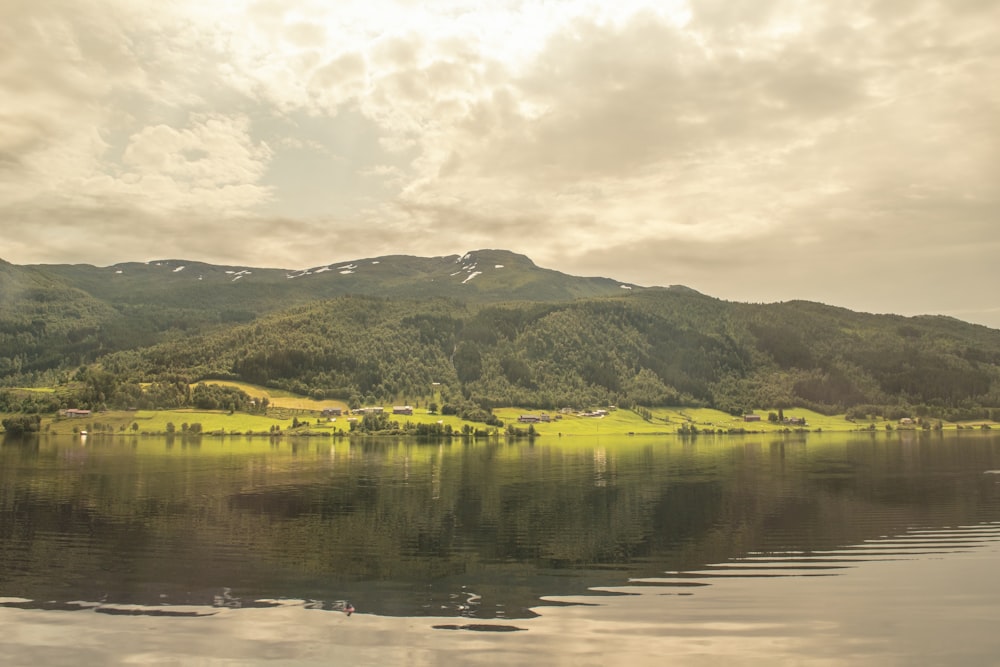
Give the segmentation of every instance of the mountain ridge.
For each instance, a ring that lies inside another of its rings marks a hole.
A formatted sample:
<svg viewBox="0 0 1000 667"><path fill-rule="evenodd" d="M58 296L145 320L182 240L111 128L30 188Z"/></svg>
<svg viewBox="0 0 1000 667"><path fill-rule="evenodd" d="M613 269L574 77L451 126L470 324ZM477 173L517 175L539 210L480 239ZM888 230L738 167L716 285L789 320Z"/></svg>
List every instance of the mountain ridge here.
<svg viewBox="0 0 1000 667"><path fill-rule="evenodd" d="M457 255L426 257L393 254L348 260L302 269L263 268L246 265L219 265L183 259L154 260L147 262L122 262L102 267L84 264L42 264L24 266L62 279L102 299L122 299L130 303L163 296L179 286L198 301L206 299L205 285L237 285L253 293L225 292L216 297L219 306L225 305L222 301L244 302L248 300L274 307L348 294L362 294L411 298L438 296L475 301L522 301L557 300L612 295L621 290L646 288L604 277L580 277L537 266L529 257L506 250L480 249Z"/></svg>

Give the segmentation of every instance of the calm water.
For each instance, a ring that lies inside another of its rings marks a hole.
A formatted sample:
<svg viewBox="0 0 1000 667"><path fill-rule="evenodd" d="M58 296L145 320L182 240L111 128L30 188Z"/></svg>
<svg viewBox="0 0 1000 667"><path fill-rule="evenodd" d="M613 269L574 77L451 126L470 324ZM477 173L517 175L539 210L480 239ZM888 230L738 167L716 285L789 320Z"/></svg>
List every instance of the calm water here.
<svg viewBox="0 0 1000 667"><path fill-rule="evenodd" d="M533 443L289 440L118 438L6 440L0 448L0 650L6 664L242 664L271 661L281 664L630 664L895 664L998 664L1000 657L1000 436L977 432L724 438L540 439Z"/></svg>

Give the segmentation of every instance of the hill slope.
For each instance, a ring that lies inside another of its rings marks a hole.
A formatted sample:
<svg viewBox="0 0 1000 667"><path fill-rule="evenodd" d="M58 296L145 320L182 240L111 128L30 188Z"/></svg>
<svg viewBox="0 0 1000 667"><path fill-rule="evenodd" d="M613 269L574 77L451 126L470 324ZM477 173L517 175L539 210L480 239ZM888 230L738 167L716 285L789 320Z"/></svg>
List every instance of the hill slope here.
<svg viewBox="0 0 1000 667"><path fill-rule="evenodd" d="M293 272L169 261L98 268L86 266L19 267L0 263L0 380L8 385L58 381L83 363L97 362L106 372L75 373L79 379L101 378L101 388L92 387L87 400L133 405L146 381L176 385L205 378L237 379L322 397L384 402L429 396L434 385L451 401L484 407L507 405L546 408L605 405L706 405L734 412L765 406L802 405L830 411L867 406L908 406L941 412L1000 407L1000 331L947 318L870 315L804 301L762 305L726 303L685 288L642 288L603 278L579 278L537 267L525 256L498 250L480 250L458 257L426 258L387 256Z"/></svg>

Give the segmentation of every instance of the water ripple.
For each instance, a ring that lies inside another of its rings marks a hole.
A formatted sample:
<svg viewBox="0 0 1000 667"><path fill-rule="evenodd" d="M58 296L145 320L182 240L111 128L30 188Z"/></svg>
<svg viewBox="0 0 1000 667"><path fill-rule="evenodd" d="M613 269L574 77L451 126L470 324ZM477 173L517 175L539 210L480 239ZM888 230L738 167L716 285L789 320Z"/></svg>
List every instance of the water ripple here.
<svg viewBox="0 0 1000 667"><path fill-rule="evenodd" d="M630 579L628 585L669 587L706 586L710 580L753 578L836 576L863 563L899 560L910 560L935 555L969 553L1000 541L1000 523L985 523L976 525L940 528L919 528L900 534L866 540L861 543L823 550L805 551L798 550L765 552L757 551L750 552L744 557L721 563L708 564L698 569L666 572L667 577L646 577Z"/></svg>

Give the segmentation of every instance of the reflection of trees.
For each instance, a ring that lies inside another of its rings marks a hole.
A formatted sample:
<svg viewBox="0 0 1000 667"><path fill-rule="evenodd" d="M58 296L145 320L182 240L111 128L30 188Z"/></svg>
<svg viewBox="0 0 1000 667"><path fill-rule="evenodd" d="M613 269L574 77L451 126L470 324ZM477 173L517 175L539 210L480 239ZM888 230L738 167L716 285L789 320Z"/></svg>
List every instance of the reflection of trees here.
<svg viewBox="0 0 1000 667"><path fill-rule="evenodd" d="M155 439L82 446L62 440L36 447L4 446L0 453L0 580L7 595L96 598L112 590L118 601L168 601L229 585L246 597L322 597L360 586L408 588L416 594L439 581L476 582L515 607L528 607L541 595L565 593L596 581L549 576L567 568L624 568L638 576L720 562L752 551L825 549L899 531L912 524L950 525L978 520L986 502L981 470L999 467L997 438L908 434L909 442L880 434L769 442L702 439L698 442L629 440L595 449L586 445L420 444L408 440L299 445L210 442L193 451ZM623 574L607 573L605 583L622 582Z"/></svg>

